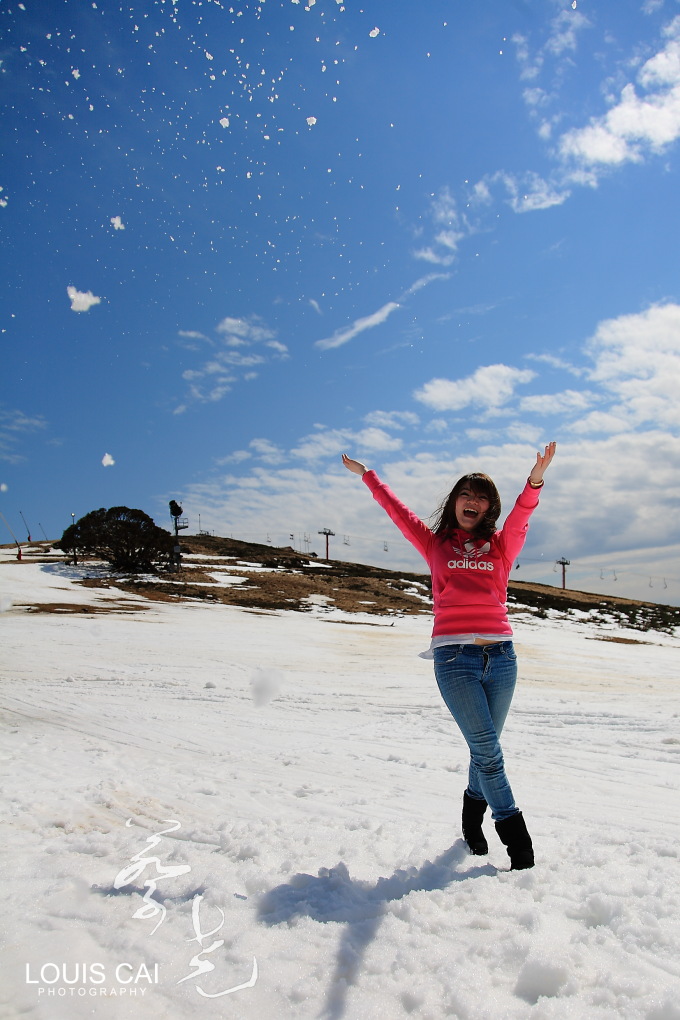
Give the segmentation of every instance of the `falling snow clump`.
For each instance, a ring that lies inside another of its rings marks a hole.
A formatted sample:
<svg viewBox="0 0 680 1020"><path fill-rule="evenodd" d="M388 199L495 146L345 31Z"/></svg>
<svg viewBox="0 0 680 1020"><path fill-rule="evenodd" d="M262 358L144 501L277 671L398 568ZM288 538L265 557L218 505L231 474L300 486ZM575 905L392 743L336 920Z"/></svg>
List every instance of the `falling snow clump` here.
<svg viewBox="0 0 680 1020"><path fill-rule="evenodd" d="M86 312L94 305L101 303L101 298L93 294L92 291L82 292L78 291L76 287L69 285L67 291L68 296L71 301L71 309L76 312Z"/></svg>
<svg viewBox="0 0 680 1020"><path fill-rule="evenodd" d="M253 702L257 708L266 706L279 694L283 680L283 671L273 668L256 668L251 678L251 690Z"/></svg>

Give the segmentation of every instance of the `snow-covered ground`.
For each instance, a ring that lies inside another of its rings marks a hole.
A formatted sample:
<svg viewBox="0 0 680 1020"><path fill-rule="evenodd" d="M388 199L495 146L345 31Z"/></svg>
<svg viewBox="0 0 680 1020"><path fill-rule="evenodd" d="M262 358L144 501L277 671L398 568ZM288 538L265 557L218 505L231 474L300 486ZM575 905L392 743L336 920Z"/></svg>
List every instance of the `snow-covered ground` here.
<svg viewBox="0 0 680 1020"><path fill-rule="evenodd" d="M460 838L459 813L466 776L466 748L438 695L430 664L416 655L428 642L429 619L344 616L319 604L308 614L255 612L221 605L159 604L121 592L79 587L69 567L12 562L8 553L1 564L2 750L5 807L2 846L4 948L0 964L0 1017L63 1020L91 1017L152 1020L464 1018L468 1020L680 1020L680 690L680 640L660 634L618 633L648 644L609 642L593 623L515 618L521 678L503 739L509 774L535 842L537 867L515 874L489 822L489 858L469 857ZM110 613L28 613L24 605L90 603Z"/></svg>

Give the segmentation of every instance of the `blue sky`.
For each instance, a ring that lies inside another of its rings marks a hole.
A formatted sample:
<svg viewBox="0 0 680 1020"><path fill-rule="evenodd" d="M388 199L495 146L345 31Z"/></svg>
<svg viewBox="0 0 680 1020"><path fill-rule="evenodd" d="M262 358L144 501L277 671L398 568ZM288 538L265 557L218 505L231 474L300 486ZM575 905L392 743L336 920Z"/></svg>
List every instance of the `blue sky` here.
<svg viewBox="0 0 680 1020"><path fill-rule="evenodd" d="M168 527L167 500L180 500L193 526L243 538L323 551L319 529L332 528L331 555L415 570L422 565L338 456L344 449L373 467L425 519L461 473L474 467L493 475L508 511L540 446L556 438L558 449L516 578L556 583L555 560L570 558L567 579L572 586L680 604L679 462L680 300L679 258L680 4L675 0L506 0L348 1L72 0L0 3L2 110L1 222L6 264L2 301L2 402L0 406L0 507L19 537L25 536L20 510L36 536L58 537L74 515L117 504L139 507Z"/></svg>

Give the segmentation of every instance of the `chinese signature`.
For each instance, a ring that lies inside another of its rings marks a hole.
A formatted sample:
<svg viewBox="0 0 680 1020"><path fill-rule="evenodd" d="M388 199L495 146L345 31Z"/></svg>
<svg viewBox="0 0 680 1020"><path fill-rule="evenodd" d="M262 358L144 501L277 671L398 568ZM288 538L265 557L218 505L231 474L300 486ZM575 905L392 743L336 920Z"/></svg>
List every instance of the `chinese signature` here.
<svg viewBox="0 0 680 1020"><path fill-rule="evenodd" d="M168 915L165 906L153 897L159 881L178 877L191 871L190 865L167 866L162 863L159 857L147 855L162 841L161 837L180 828L182 823L175 820L165 819L170 827L155 833L146 839L146 847L130 859L131 863L117 874L113 883L116 890L134 883L149 867L155 869L144 882L146 891L143 897L144 905L135 911L133 918L144 919L161 915L150 934L154 934ZM196 893L192 901L192 921L194 936L187 942L197 942L201 949L189 961L193 971L179 980L177 984L196 979L201 975L212 972L216 965L206 957L225 944L225 939L218 939L204 947L204 942L220 932L225 922L224 912L217 906L221 919L220 923L210 931L202 932L200 912L203 895ZM196 991L203 997L216 998L254 986L258 978L257 960L254 956L251 976L248 981L215 993L207 992L196 983ZM126 823L128 827L134 823L129 818Z"/></svg>

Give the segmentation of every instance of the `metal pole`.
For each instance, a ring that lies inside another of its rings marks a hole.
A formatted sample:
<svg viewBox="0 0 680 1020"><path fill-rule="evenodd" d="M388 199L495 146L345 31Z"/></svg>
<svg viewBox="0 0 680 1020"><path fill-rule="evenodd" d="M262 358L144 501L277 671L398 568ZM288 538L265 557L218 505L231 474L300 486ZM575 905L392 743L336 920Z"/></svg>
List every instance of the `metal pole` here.
<svg viewBox="0 0 680 1020"><path fill-rule="evenodd" d="M570 561L563 557L555 562L559 565L561 565L562 569L562 589L566 589L566 566L570 565Z"/></svg>
<svg viewBox="0 0 680 1020"><path fill-rule="evenodd" d="M73 555L73 566L77 565L77 552L76 547L74 542ZM73 512L71 513L72 521L72 525L76 524L75 523L75 513Z"/></svg>
<svg viewBox="0 0 680 1020"><path fill-rule="evenodd" d="M22 512L20 511L19 510L20 516L21 516L27 531L27 540L30 544L31 538L30 529Z"/></svg>
<svg viewBox="0 0 680 1020"><path fill-rule="evenodd" d="M334 536L335 534L333 531L327 528L324 528L317 533L325 536L326 544L326 560L328 563L329 557L329 536Z"/></svg>

